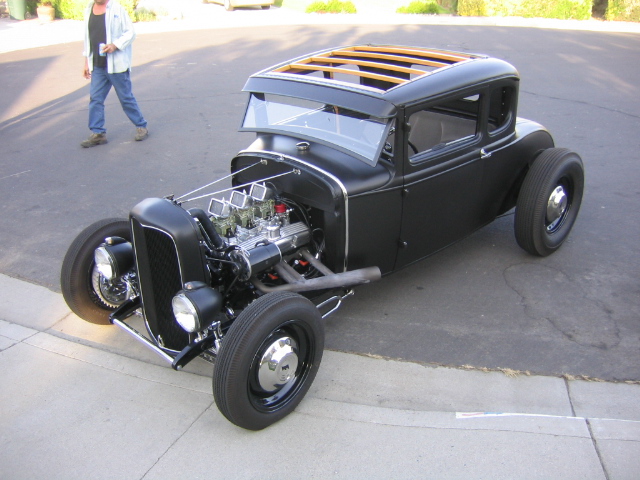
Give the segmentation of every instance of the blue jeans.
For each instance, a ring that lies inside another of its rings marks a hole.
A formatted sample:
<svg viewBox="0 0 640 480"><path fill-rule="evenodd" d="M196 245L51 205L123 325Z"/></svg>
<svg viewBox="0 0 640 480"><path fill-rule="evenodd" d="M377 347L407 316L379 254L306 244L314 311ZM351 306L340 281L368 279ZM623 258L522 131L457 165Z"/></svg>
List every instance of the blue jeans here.
<svg viewBox="0 0 640 480"><path fill-rule="evenodd" d="M131 121L137 127L146 127L147 123L140 110L132 91L130 76L130 70L122 73L108 74L106 68L95 67L92 71L90 89L89 120L89 128L94 133L106 133L105 125L104 102L112 86L113 86L125 113Z"/></svg>

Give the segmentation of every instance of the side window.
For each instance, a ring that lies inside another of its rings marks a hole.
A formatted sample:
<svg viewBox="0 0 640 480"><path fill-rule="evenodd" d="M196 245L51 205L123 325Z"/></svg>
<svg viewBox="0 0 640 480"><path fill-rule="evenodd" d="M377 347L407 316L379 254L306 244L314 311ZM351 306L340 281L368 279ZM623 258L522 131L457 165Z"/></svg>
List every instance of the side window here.
<svg viewBox="0 0 640 480"><path fill-rule="evenodd" d="M410 161L414 162L422 159L426 156L439 153L448 147L455 147L475 138L478 131L478 124L481 100L481 95L473 95L445 101L414 113L409 118L410 129L408 137L408 145Z"/></svg>
<svg viewBox="0 0 640 480"><path fill-rule="evenodd" d="M514 88L505 86L494 89L490 97L488 127L488 133L495 133L510 123L512 110L512 103L514 96Z"/></svg>

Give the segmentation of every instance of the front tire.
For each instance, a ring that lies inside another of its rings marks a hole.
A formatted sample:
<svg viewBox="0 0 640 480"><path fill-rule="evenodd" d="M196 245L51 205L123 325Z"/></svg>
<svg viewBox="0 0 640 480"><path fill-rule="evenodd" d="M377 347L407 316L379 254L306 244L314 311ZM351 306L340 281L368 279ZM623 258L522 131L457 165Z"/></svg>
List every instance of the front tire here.
<svg viewBox="0 0 640 480"><path fill-rule="evenodd" d="M537 256L548 256L559 248L568 236L578 215L584 190L584 170L582 161L578 155L570 150L553 148L543 151L535 160L524 181L517 201L514 226L517 243L526 251Z"/></svg>
<svg viewBox="0 0 640 480"><path fill-rule="evenodd" d="M230 421L236 425L249 430L260 430L278 421L293 411L308 391L318 371L324 349L324 328L321 316L316 307L307 299L297 294L288 292L276 292L260 297L248 306L237 318L225 336L214 367L213 384L214 397L219 410Z"/></svg>
<svg viewBox="0 0 640 480"><path fill-rule="evenodd" d="M63 297L71 310L82 319L91 323L100 324L109 324L109 314L126 301L126 286L118 280L110 281L105 278L95 269L94 252L97 247L104 242L106 237L117 236L131 242L131 235L128 220L110 218L99 221L84 229L71 244L63 261L60 280Z"/></svg>

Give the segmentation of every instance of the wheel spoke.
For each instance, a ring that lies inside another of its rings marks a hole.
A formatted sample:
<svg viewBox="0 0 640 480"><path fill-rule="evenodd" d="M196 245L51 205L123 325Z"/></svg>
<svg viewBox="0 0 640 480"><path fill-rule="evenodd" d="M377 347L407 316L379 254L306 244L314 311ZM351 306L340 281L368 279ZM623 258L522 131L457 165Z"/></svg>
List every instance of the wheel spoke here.
<svg viewBox="0 0 640 480"><path fill-rule="evenodd" d="M128 299L128 287L126 283L120 279L112 280L107 279L94 267L92 274L92 285L95 292L103 303L110 308L116 308L123 304Z"/></svg>

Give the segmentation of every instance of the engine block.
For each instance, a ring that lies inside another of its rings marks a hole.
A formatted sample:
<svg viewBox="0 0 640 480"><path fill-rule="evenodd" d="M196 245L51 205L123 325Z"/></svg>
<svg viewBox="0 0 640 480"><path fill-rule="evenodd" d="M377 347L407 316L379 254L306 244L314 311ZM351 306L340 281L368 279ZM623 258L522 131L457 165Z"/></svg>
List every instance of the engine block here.
<svg viewBox="0 0 640 480"><path fill-rule="evenodd" d="M212 224L228 245L237 247L232 258L242 266L241 279L246 280L253 274L264 270L278 263L284 255L292 253L311 242L311 232L309 226L302 222L291 223L289 211L284 203L277 202L274 198L267 198L269 191L264 184L252 184L249 194L236 190L232 192L230 200L212 199L209 208Z"/></svg>

